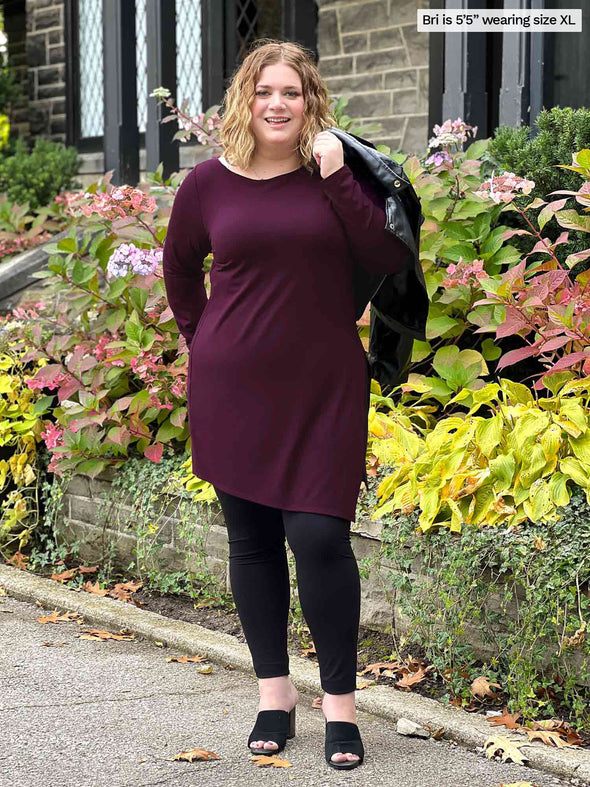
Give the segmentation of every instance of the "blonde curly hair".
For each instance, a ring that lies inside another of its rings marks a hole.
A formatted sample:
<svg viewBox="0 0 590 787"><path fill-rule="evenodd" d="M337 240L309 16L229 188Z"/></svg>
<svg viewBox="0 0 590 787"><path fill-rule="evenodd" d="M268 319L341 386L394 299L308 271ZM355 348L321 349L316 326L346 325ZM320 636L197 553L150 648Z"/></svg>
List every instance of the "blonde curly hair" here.
<svg viewBox="0 0 590 787"><path fill-rule="evenodd" d="M219 136L225 157L231 164L248 171L255 149L255 136L250 128L251 116L251 107L255 97L255 87L263 67L281 62L291 67L300 75L304 99L303 123L299 139L298 150L302 165L311 172L320 170L312 154L312 145L315 135L327 128L337 125L337 121L329 109L328 93L317 68L311 57L312 53L297 43L263 38L256 40L241 64L234 73L223 98Z"/></svg>

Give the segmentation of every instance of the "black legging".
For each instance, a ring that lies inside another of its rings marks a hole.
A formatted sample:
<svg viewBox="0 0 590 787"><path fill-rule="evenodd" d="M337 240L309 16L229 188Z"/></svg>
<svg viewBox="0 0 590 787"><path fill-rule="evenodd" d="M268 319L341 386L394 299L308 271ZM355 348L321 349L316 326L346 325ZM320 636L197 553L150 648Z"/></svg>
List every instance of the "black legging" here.
<svg viewBox="0 0 590 787"><path fill-rule="evenodd" d="M285 536L295 557L299 598L303 614L310 630L318 657L321 688L331 694L342 694L356 691L357 647L360 612L360 579L357 562L350 541L350 522L344 518L316 513L298 512L271 507L237 497L214 487L227 525L229 548L229 565L231 588L257 677L266 678L290 674L287 647L287 630L290 600L290 588Z"/></svg>

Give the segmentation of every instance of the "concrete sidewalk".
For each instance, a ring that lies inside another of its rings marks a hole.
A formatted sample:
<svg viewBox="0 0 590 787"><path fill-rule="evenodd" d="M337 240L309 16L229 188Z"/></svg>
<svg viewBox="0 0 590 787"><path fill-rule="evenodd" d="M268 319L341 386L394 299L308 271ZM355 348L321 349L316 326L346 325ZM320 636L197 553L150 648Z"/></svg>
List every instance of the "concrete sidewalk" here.
<svg viewBox="0 0 590 787"><path fill-rule="evenodd" d="M557 750L538 743L522 746L526 738L489 725L484 718L450 708L422 697L376 686L357 692L358 721L366 751L365 764L349 772L338 772L328 767L323 754L324 717L321 710L311 708L311 698L321 695L317 669L304 659L291 657L291 674L300 694L297 716L297 735L279 756L293 763L289 768L258 768L250 759L246 742L256 716L258 693L247 647L230 636L163 617L122 602L68 589L52 581L0 564L0 583L9 595L0 598L0 712L3 724L0 739L0 786L143 787L154 785L250 785L253 778L262 783L314 785L364 784L393 787L496 787L522 781L541 787L571 784L567 777L576 777L578 785L590 782L590 754L583 750ZM531 767L491 761L474 750L494 733L516 738ZM402 716L447 732L441 741L397 735L395 720ZM94 628L120 633L121 628L137 632L133 641L94 641L79 639L80 629ZM85 623L40 624L37 618L53 610L78 612ZM196 747L216 752L219 760L186 762L167 759ZM167 662L168 657L198 654L205 656L213 666L212 674L199 674L200 664Z"/></svg>

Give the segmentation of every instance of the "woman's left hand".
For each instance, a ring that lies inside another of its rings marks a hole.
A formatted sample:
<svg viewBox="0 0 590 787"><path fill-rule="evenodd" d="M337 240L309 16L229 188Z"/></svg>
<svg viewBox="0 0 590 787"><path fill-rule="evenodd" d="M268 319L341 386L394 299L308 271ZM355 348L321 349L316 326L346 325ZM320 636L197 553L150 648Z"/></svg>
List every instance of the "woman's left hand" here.
<svg viewBox="0 0 590 787"><path fill-rule="evenodd" d="M312 153L316 161L320 167L320 173L323 180L342 167L344 163L344 156L343 147L341 142L336 135L326 129L315 136L312 145Z"/></svg>

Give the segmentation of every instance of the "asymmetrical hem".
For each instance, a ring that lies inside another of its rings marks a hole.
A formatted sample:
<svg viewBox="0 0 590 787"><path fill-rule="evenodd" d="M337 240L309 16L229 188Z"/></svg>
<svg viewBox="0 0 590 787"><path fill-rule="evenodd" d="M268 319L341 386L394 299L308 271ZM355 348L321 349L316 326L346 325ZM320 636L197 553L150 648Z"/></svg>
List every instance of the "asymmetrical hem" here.
<svg viewBox="0 0 590 787"><path fill-rule="evenodd" d="M355 321L352 268L355 260L375 272L394 273L404 261L399 241L387 231L383 200L345 164L326 178L303 167L269 179L255 180L234 172L214 157L196 165L179 187L170 218L163 254L164 277L169 303L180 331L189 345L187 408L194 475L233 495L281 509L331 515L354 521L360 484L366 477L367 423L370 375L368 361ZM211 292L207 299L202 261L212 251Z"/></svg>

